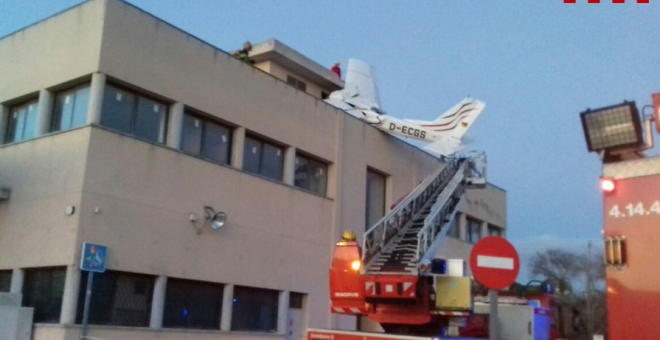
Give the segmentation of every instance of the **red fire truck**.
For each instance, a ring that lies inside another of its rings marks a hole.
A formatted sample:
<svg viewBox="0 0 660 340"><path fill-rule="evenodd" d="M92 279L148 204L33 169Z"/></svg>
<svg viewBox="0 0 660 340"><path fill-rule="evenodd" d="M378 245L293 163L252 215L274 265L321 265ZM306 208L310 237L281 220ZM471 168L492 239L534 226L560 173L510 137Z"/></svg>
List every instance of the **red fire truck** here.
<svg viewBox="0 0 660 340"><path fill-rule="evenodd" d="M380 324L386 333L371 333L310 329L307 340L372 340L397 339L408 340L438 338L438 336L460 336L464 339L488 338L487 305L481 302L479 315L475 314L475 297L471 296L475 288L471 278L465 276L463 259L434 259L441 247L466 187L484 187L485 157L481 156L452 159L425 180L387 215L364 234L362 244L358 243L353 232L346 232L342 240L336 244L330 275L330 295L333 313L368 317L372 321ZM500 321L507 320L511 337L517 340L536 339L548 340L552 314L547 298L529 299L512 299L501 308Z"/></svg>
<svg viewBox="0 0 660 340"><path fill-rule="evenodd" d="M580 113L589 151L597 152L603 163L601 186L604 197L604 230L606 277L606 290L608 313L609 339L614 340L634 339L641 340L660 339L660 323L654 319L660 315L660 257L655 252L660 246L660 157L644 155L645 150L653 153L652 122L655 121L656 128L660 133L660 92L653 95L653 114L640 115L635 104L629 102L597 110L590 110Z"/></svg>

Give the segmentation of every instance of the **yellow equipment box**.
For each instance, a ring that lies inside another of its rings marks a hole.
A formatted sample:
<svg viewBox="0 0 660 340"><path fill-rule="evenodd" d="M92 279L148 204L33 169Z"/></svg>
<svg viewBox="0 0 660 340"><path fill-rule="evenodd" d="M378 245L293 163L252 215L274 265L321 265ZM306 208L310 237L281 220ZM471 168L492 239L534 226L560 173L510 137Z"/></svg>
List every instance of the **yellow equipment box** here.
<svg viewBox="0 0 660 340"><path fill-rule="evenodd" d="M443 310L472 310L471 284L471 279L468 277L451 277L437 276L435 279L436 303L436 308Z"/></svg>

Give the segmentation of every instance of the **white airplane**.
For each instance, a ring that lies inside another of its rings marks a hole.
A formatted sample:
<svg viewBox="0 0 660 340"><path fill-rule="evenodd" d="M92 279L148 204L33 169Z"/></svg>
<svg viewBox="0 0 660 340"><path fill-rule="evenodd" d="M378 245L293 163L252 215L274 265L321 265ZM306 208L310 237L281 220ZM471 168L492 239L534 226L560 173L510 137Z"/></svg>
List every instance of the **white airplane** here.
<svg viewBox="0 0 660 340"><path fill-rule="evenodd" d="M429 142L424 148L432 152L445 156L449 156L459 151L462 146L461 140L463 136L486 107L485 103L469 98L463 100L433 121L426 121L402 119L391 117L381 110L377 87L374 79L372 66L356 59L350 59L348 65L345 81L345 89L332 92L326 102L344 111L387 133L413 139Z"/></svg>

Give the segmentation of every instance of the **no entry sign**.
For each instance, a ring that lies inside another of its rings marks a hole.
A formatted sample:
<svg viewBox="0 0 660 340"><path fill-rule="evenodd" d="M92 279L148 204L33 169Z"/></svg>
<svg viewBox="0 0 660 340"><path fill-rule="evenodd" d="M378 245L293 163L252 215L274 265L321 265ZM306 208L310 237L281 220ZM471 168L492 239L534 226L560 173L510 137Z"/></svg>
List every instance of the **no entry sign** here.
<svg viewBox="0 0 660 340"><path fill-rule="evenodd" d="M473 275L478 282L491 289L498 290L506 288L513 284L519 272L520 265L518 253L513 246L506 239L499 237L486 237L478 242L472 249L470 257L470 264Z"/></svg>

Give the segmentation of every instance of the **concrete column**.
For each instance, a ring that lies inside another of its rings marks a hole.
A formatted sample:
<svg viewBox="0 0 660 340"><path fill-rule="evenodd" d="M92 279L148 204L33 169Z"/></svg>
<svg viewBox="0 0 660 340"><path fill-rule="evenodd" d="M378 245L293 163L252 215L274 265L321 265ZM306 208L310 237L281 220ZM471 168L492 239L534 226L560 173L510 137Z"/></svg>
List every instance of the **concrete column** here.
<svg viewBox="0 0 660 340"><path fill-rule="evenodd" d="M231 323L233 304L234 289L234 285L229 284L224 286L223 293L222 309L221 313L220 328L221 331L231 331Z"/></svg>
<svg viewBox="0 0 660 340"><path fill-rule="evenodd" d="M281 291L279 295L278 312L277 333L281 334L285 334L287 330L288 314L289 309L290 291Z"/></svg>
<svg viewBox="0 0 660 340"><path fill-rule="evenodd" d="M52 92L44 89L39 92L38 106L36 122L35 137L43 135L49 132L49 128L52 114L54 96Z"/></svg>
<svg viewBox="0 0 660 340"><path fill-rule="evenodd" d="M480 239L484 238L489 236L488 223L486 222L481 222L480 229Z"/></svg>
<svg viewBox="0 0 660 340"><path fill-rule="evenodd" d="M164 306L166 293L167 277L165 276L160 276L156 278L152 299L152 303L150 319L150 328L155 329L161 329L163 321Z"/></svg>
<svg viewBox="0 0 660 340"><path fill-rule="evenodd" d="M467 222L466 215L463 213L458 213L457 219L458 218L459 219L458 228L459 239L465 241L467 240Z"/></svg>
<svg viewBox="0 0 660 340"><path fill-rule="evenodd" d="M0 145L4 144L6 136L6 131L8 126L9 118L9 107L8 107L4 105L0 105Z"/></svg>
<svg viewBox="0 0 660 340"><path fill-rule="evenodd" d="M284 167L283 171L284 177L283 179L284 183L292 186L294 185L295 171L296 163L295 165L296 147L286 147L284 155Z"/></svg>
<svg viewBox="0 0 660 340"><path fill-rule="evenodd" d="M81 275L81 270L75 265L69 265L66 270L66 274L60 318L60 324L67 325L75 324L80 283Z"/></svg>
<svg viewBox="0 0 660 340"><path fill-rule="evenodd" d="M243 159L245 139L246 131L245 127L238 127L234 129L232 139L231 162L231 166L237 169L242 170L243 166Z"/></svg>
<svg viewBox="0 0 660 340"><path fill-rule="evenodd" d="M106 80L106 75L101 73L93 73L92 78L90 89L90 95L88 111L87 118L87 124L100 125L101 121L102 108L104 92Z"/></svg>
<svg viewBox="0 0 660 340"><path fill-rule="evenodd" d="M182 134L183 117L184 113L184 107L183 103L177 102L170 106L169 113L168 121L167 138L167 146L174 149L180 149Z"/></svg>
<svg viewBox="0 0 660 340"><path fill-rule="evenodd" d="M24 270L19 268L15 268L14 270L13 268L10 286L10 290L9 292L13 294L22 294L23 287L24 281L24 274L25 274Z"/></svg>

